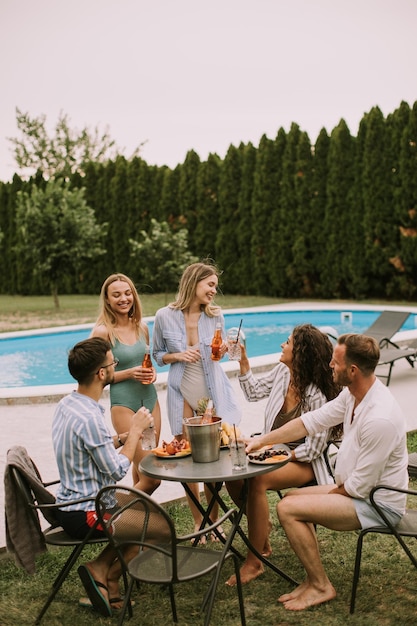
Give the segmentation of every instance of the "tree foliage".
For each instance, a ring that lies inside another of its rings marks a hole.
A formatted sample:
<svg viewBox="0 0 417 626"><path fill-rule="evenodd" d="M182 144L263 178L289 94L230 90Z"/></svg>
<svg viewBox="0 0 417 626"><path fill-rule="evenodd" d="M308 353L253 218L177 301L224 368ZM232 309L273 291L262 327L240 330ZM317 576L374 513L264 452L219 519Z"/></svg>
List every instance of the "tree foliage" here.
<svg viewBox="0 0 417 626"><path fill-rule="evenodd" d="M54 135L50 136L46 126L46 115L33 117L16 107L16 115L17 127L21 134L20 138L8 138L14 147L13 152L18 169L23 174L34 174L39 170L46 179L60 177L67 180L76 172L82 176L85 172L86 164L90 162L104 162L116 157L120 150L111 138L107 127L102 132L97 125L92 129L85 127L80 130L71 127L69 117L61 112L54 130ZM134 155L138 153L141 146L134 151Z"/></svg>
<svg viewBox="0 0 417 626"><path fill-rule="evenodd" d="M54 298L55 306L59 308L58 290L60 285L64 285L67 277L80 272L84 262L106 253L101 243L106 226L97 224L93 210L86 205L83 188L70 190L62 181L48 181L44 188L33 186L30 192L22 191L18 192L16 209L17 239L14 252L22 259L25 266L43 282L48 285Z"/></svg>
<svg viewBox="0 0 417 626"><path fill-rule="evenodd" d="M180 278L185 268L190 264L198 261L198 257L193 256L188 250L187 229L181 229L174 233L166 222L158 222L152 218L150 231L141 231L139 241L130 238L131 255L135 260L135 267L134 271L135 281L140 283L144 286L151 287L153 291L167 293L176 289Z"/></svg>
<svg viewBox="0 0 417 626"><path fill-rule="evenodd" d="M280 128L274 140L263 136L257 148L250 144L230 148L223 160L213 153L203 162L193 150L188 153L184 162L173 169L149 165L138 156L128 160L122 155L107 161L90 161L80 168L60 170L71 173L65 183L70 190L85 188L85 201L93 210L97 224L110 224L103 244L107 254L81 261L76 273L69 264L59 280L60 293L97 293L105 277L116 270L148 285L151 291L174 289L182 267L192 259L211 256L222 271L222 288L227 292L297 298L416 298L417 287L417 103L412 107L403 102L386 120L377 106L363 116L357 136L353 136L343 119L329 135L323 128L314 144L294 122L288 131ZM48 178L40 166L34 176L26 182L16 174L12 183L0 184L0 231L4 235L0 243L3 267L9 279L0 289L7 293L47 293L45 278L32 270L32 259L38 257L37 242L33 242L34 253L23 258L15 244L21 236L16 220L17 194L21 191L31 195L32 189L45 190ZM130 239L141 245L130 255ZM66 178L51 168L52 178Z"/></svg>

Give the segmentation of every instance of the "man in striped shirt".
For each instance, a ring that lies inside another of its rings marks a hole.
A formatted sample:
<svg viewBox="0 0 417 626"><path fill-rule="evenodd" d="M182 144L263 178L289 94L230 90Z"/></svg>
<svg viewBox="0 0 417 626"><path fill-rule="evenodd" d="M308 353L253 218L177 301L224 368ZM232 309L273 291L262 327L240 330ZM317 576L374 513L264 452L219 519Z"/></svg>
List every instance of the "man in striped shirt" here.
<svg viewBox="0 0 417 626"><path fill-rule="evenodd" d="M83 539L97 522L94 499L101 487L114 484L125 476L134 457L138 442L146 428L153 424L153 416L144 406L133 415L130 431L117 436L112 436L104 420L104 409L99 403L104 387L113 381L116 362L113 356L110 343L101 338L90 338L76 344L69 353L68 362L69 371L78 383L78 388L59 402L53 419L52 432L53 444L60 476L60 482L55 501L64 505L70 501L89 498L89 500L65 506L57 512L58 521L68 534L79 539ZM108 545L95 560L80 566L78 572L94 608L103 615L111 617L112 609L121 607L119 583L121 568L113 549ZM104 536L103 530L98 525L92 536ZM122 447L120 453L115 450Z"/></svg>

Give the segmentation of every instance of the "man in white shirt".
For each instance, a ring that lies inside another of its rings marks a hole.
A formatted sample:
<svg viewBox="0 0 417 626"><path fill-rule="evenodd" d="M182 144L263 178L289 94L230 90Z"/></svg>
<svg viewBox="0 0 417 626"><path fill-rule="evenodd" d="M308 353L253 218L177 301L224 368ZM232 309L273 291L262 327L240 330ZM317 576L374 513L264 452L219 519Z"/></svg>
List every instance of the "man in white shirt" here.
<svg viewBox="0 0 417 626"><path fill-rule="evenodd" d="M277 514L292 547L306 570L306 580L292 592L281 596L279 600L286 609L296 611L331 600L337 594L322 565L314 525L319 524L333 530L347 531L385 524L368 502L370 491L377 483L393 487L406 488L408 484L406 434L405 418L388 388L377 379L374 372L379 360L379 347L374 339L360 334L347 334L339 337L333 352L331 365L335 382L346 387L336 398L314 411L305 414L280 428L253 440L248 446L247 451L272 443L284 443L328 429L343 422L344 436L337 458L335 474L336 485L321 485L293 490L277 504ZM392 523L397 525L405 509L405 495L381 490L378 496L378 503Z"/></svg>

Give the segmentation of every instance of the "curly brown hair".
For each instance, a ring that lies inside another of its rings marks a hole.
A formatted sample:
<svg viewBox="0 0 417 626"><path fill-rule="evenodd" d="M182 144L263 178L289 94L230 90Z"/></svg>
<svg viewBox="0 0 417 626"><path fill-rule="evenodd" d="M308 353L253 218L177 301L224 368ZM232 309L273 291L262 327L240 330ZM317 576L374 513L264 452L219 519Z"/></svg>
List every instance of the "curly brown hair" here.
<svg viewBox="0 0 417 626"><path fill-rule="evenodd" d="M334 383L330 362L332 358L333 347L327 335L311 324L302 324L294 328L292 332L293 342L293 355L292 359L293 379L293 384L304 406L306 390L310 384L315 384L325 396L328 401L336 397L340 391L340 387Z"/></svg>

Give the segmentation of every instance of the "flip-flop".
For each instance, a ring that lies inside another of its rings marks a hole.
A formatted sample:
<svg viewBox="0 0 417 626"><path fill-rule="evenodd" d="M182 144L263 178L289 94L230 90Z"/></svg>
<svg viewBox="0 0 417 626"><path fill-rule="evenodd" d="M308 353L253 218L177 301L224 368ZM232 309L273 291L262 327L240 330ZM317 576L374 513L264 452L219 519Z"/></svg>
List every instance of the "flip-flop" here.
<svg viewBox="0 0 417 626"><path fill-rule="evenodd" d="M120 603L124 603L124 597L113 597L115 598L110 598L109 601L111 605ZM115 611L119 611L123 608L121 607L113 607L112 605L112 609ZM136 601L132 600L130 602L132 608L134 608L135 604L135 602Z"/></svg>
<svg viewBox="0 0 417 626"><path fill-rule="evenodd" d="M93 609L91 608L93 608L91 601L88 597L81 597L78 603L80 607ZM117 603L124 602L124 598L122 597L116 597L114 598L109 598L109 601L110 605L116 604ZM135 601L131 599L131 603L132 609L135 605ZM112 606L112 609L117 611L121 609Z"/></svg>
<svg viewBox="0 0 417 626"><path fill-rule="evenodd" d="M112 617L112 610L110 604L100 591L100 588L107 590L107 587L102 583L94 579L88 568L84 565L80 565L77 571L93 607L97 612L106 617Z"/></svg>

